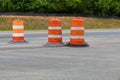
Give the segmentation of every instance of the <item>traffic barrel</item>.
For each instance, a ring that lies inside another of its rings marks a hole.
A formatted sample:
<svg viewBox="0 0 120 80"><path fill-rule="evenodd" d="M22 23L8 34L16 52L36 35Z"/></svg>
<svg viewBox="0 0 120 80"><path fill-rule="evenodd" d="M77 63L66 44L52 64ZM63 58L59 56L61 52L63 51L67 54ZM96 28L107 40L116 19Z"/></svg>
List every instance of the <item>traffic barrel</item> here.
<svg viewBox="0 0 120 80"><path fill-rule="evenodd" d="M24 38L24 24L23 20L21 20L17 19L19 20L14 20L12 24L13 24L12 27L12 38L11 43L26 43L27 42Z"/></svg>
<svg viewBox="0 0 120 80"><path fill-rule="evenodd" d="M76 18L74 19L71 20L71 25L70 38L70 42L66 45L69 46L82 47L89 46L86 42L85 44L84 34L85 36L84 25L84 20L83 20L79 18Z"/></svg>
<svg viewBox="0 0 120 80"><path fill-rule="evenodd" d="M64 44L62 42L62 33L61 20L60 20L56 18L53 18L49 20L48 23L48 42L45 46L55 47L53 46L58 47L56 46L60 47L58 46L64 46Z"/></svg>

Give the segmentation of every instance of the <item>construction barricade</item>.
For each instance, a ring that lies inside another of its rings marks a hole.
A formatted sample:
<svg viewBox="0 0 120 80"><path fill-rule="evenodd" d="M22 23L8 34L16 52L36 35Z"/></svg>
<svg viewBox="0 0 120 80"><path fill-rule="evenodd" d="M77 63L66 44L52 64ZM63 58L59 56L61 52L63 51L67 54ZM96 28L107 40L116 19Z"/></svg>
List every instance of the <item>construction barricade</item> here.
<svg viewBox="0 0 120 80"><path fill-rule="evenodd" d="M10 43L26 43L27 42L24 38L24 22L23 21L18 19L19 20L15 20L13 21L12 32L12 39Z"/></svg>
<svg viewBox="0 0 120 80"><path fill-rule="evenodd" d="M84 28L84 20L80 19L81 18L76 18L71 20L71 25L70 38L70 42L66 44L68 45L66 46L80 47L85 47L89 46L86 42L85 44L84 35L85 35Z"/></svg>
<svg viewBox="0 0 120 80"><path fill-rule="evenodd" d="M49 20L48 25L48 43L44 46L51 47L58 47L56 46L60 47L65 45L62 43L62 33L61 20L60 20L56 18L53 18Z"/></svg>

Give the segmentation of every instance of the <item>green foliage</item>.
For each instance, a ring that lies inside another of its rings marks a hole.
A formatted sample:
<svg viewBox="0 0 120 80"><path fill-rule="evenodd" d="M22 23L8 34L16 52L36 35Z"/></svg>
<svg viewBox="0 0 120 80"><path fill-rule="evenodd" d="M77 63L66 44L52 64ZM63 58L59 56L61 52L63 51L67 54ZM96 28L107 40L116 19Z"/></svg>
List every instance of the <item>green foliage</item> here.
<svg viewBox="0 0 120 80"><path fill-rule="evenodd" d="M9 12L11 8L11 5L10 2L11 4L10 0L0 0L0 12Z"/></svg>
<svg viewBox="0 0 120 80"><path fill-rule="evenodd" d="M15 11L20 12L26 12L31 10L31 7L34 1L35 0L11 0L13 8L13 11L17 12Z"/></svg>
<svg viewBox="0 0 120 80"><path fill-rule="evenodd" d="M120 0L0 0L0 12L24 12L41 13L68 13L85 14L91 15L104 16L116 16L120 17Z"/></svg>

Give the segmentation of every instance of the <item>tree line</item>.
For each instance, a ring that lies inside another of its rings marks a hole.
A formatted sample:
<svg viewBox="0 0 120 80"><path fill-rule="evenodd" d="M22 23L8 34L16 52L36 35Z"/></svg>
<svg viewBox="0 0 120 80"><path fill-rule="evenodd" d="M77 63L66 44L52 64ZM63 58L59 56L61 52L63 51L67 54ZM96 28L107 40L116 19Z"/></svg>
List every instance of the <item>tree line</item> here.
<svg viewBox="0 0 120 80"><path fill-rule="evenodd" d="M42 14L46 13L49 14L53 13L57 13L62 14L60 13L73 14L83 14L88 15L105 16L115 16L120 17L120 0L0 0L0 12L22 12L39 13L44 13Z"/></svg>

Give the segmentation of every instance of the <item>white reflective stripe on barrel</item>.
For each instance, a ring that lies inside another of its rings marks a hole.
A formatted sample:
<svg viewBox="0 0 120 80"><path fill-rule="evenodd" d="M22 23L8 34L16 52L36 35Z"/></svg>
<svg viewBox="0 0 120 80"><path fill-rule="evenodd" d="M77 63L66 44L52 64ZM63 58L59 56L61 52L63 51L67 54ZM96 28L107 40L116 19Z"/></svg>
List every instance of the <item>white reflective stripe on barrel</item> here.
<svg viewBox="0 0 120 80"><path fill-rule="evenodd" d="M24 26L14 26L13 24L13 29L24 29Z"/></svg>
<svg viewBox="0 0 120 80"><path fill-rule="evenodd" d="M84 39L84 36L70 36L70 38L75 39Z"/></svg>
<svg viewBox="0 0 120 80"><path fill-rule="evenodd" d="M13 37L24 36L24 33L13 33L13 35L12 33Z"/></svg>
<svg viewBox="0 0 120 80"><path fill-rule="evenodd" d="M71 30L84 30L84 27L71 27Z"/></svg>
<svg viewBox="0 0 120 80"><path fill-rule="evenodd" d="M48 35L49 38L62 38L62 35Z"/></svg>
<svg viewBox="0 0 120 80"><path fill-rule="evenodd" d="M49 26L48 29L53 30L61 30L61 27L58 26L54 27Z"/></svg>

